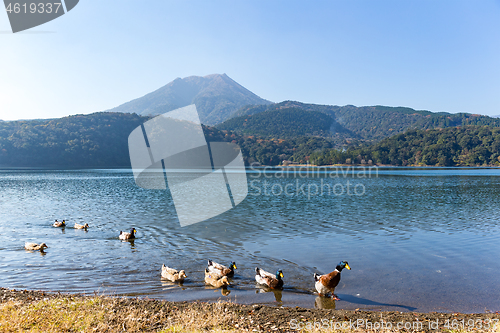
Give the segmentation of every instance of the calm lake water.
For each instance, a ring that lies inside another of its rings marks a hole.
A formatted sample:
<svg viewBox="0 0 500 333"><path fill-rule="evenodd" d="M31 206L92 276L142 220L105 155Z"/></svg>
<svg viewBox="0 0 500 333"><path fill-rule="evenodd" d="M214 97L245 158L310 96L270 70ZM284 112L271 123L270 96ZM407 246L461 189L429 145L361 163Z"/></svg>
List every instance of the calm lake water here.
<svg viewBox="0 0 500 333"><path fill-rule="evenodd" d="M478 312L500 311L500 169L446 168L391 168L363 173L344 169L337 173L333 170L305 173L255 170L248 174L249 195L243 202L230 211L204 222L181 228L168 190L145 190L136 186L131 170L0 170L0 287L149 297L171 300L204 300L229 299L241 303L261 303L277 305L348 309L360 308L390 310ZM203 279L207 258L226 264L235 260L238 267L228 294L204 286ZM330 273L340 260L347 260L353 270L344 270L336 293L343 300L335 302L315 295L313 273ZM284 271L285 288L283 292L269 292L257 286L254 280L255 265L274 272L278 268ZM181 285L160 281L161 263L187 271L188 279ZM24 241L45 242L49 246L45 255L24 251ZM118 240L119 231L137 228L137 239L132 242ZM69 221L65 230L50 226L55 219ZM75 222L90 224L88 231L72 229Z"/></svg>

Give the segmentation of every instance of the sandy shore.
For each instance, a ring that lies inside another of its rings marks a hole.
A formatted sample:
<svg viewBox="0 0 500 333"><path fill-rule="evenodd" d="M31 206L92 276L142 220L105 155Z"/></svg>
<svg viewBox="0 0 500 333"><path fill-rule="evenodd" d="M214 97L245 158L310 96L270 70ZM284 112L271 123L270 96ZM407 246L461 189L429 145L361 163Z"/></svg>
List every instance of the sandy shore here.
<svg viewBox="0 0 500 333"><path fill-rule="evenodd" d="M171 302L149 299L70 295L38 291L16 290L0 288L0 331L5 332L29 331L36 332L73 332L77 331L92 332L236 332L244 331L273 332L327 332L331 331L358 332L437 332L448 331L456 332L467 331L500 332L500 323L496 324L500 319L500 313L463 314L459 313L422 313L390 311L386 312L347 310L333 310L279 307L273 307L261 305L241 305L229 302L206 303L202 302Z"/></svg>

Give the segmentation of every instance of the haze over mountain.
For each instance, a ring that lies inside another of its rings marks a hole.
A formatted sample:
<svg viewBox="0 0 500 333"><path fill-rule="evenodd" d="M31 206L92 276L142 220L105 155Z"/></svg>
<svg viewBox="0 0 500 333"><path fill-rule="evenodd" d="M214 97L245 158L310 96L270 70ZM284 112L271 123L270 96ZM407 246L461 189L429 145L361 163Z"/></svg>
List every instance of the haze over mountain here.
<svg viewBox="0 0 500 333"><path fill-rule="evenodd" d="M261 98L245 88L230 78L225 74L213 74L202 77L198 76L192 76L184 78L178 78L164 86L142 97L133 100L106 111L115 112L135 113L145 116L161 114L172 110L192 104L196 105L202 124L212 125L223 122L227 119L236 111L242 107L248 105L264 105L271 104L271 102Z"/></svg>

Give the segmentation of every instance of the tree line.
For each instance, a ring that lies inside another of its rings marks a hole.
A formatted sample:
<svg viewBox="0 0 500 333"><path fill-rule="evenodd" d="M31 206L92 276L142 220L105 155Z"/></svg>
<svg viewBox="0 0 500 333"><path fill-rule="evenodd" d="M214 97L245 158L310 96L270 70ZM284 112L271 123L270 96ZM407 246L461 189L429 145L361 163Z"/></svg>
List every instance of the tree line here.
<svg viewBox="0 0 500 333"><path fill-rule="evenodd" d="M310 157L310 162L317 165L342 164L376 164L400 166L416 165L421 166L500 166L500 128L485 126L472 126L454 127L441 129L419 130L411 130L385 139L372 145L341 150L337 149L329 149L319 152L313 152Z"/></svg>
<svg viewBox="0 0 500 333"><path fill-rule="evenodd" d="M130 167L130 161L128 149L128 137L133 129L152 118L126 113L102 112L88 115L78 115L50 120L40 120L0 122L0 166L5 167ZM284 159L300 163L306 163L312 151L332 148L333 144L326 139L310 137L297 137L286 140L280 139L265 139L255 136L243 136L231 131L222 131L212 127L203 126L204 133L207 141L220 141L237 143L241 148L246 164L257 162L264 165L279 165Z"/></svg>
<svg viewBox="0 0 500 333"><path fill-rule="evenodd" d="M274 138L269 136L245 135L233 131L203 126L207 141L220 141L237 143L240 147L247 165L255 162L265 165L278 165L285 162L308 163L319 165L340 164L379 164L400 166L415 165L458 166L500 165L500 128L478 124L438 129L411 129L373 144L365 143L341 147L335 139L316 136L299 136L284 138ZM88 115L78 115L49 120L16 121L0 122L0 166L7 167L130 167L128 148L128 137L132 130L151 118L125 113L102 112ZM470 122L482 120L474 117Z"/></svg>

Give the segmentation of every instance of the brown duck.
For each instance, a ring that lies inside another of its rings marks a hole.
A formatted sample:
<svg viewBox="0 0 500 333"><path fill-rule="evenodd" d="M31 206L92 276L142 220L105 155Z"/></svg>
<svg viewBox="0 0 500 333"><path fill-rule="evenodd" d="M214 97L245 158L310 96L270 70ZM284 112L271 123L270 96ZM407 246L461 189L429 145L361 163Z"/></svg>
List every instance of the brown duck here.
<svg viewBox="0 0 500 333"><path fill-rule="evenodd" d="M221 277L217 275L210 273L207 268L205 271L205 283L218 288L225 288L230 285L227 276L223 276Z"/></svg>
<svg viewBox="0 0 500 333"><path fill-rule="evenodd" d="M75 223L74 226L75 229L81 229L88 230L86 229L90 227L89 226L86 222L85 225L83 225Z"/></svg>
<svg viewBox="0 0 500 333"><path fill-rule="evenodd" d="M49 248L48 247L45 243L38 244L36 243L26 242L25 244L25 248L26 250L35 251L39 251L43 252L45 248Z"/></svg>
<svg viewBox="0 0 500 333"><path fill-rule="evenodd" d="M187 279L187 275L186 275L184 270L179 271L175 269L168 267L163 264L162 267L161 273L161 277L162 279L166 279L172 282L183 282L186 277Z"/></svg>

